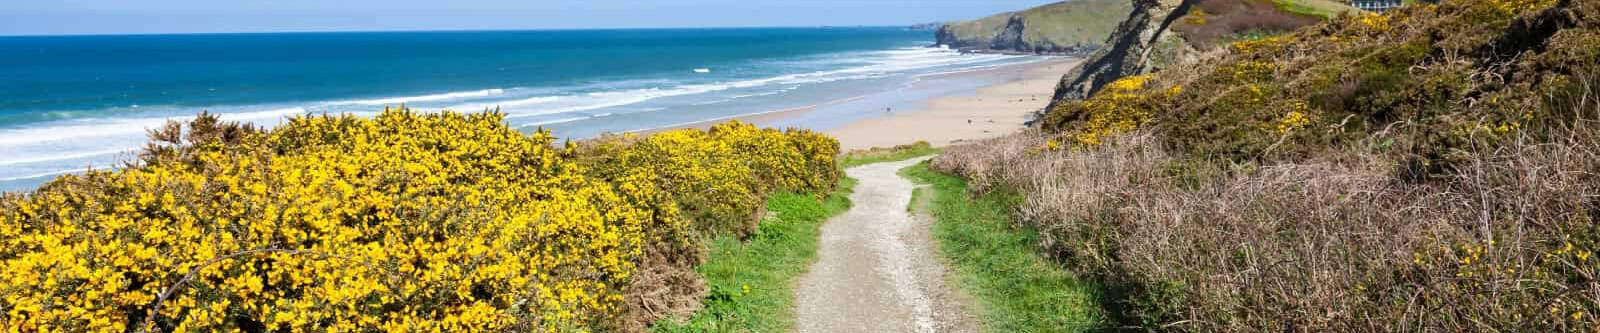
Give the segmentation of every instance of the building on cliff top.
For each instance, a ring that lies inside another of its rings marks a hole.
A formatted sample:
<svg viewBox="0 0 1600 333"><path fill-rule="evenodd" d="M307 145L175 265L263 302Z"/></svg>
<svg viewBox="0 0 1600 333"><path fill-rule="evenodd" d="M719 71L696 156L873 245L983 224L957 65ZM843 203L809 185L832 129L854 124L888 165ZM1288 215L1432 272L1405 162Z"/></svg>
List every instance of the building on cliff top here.
<svg viewBox="0 0 1600 333"><path fill-rule="evenodd" d="M1349 3L1353 7L1363 10L1375 12L1384 12L1404 6L1404 2L1401 0L1354 0Z"/></svg>

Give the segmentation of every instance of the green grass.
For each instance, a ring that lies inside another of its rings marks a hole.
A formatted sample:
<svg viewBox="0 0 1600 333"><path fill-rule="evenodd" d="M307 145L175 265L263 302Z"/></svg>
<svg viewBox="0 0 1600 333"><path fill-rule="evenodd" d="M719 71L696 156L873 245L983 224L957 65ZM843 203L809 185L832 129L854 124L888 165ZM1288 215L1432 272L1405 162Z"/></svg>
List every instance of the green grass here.
<svg viewBox="0 0 1600 333"><path fill-rule="evenodd" d="M951 281L979 301L979 316L986 332L1067 332L1093 330L1101 327L1103 312L1099 306L1097 288L1074 277L1067 271L1034 251L1039 234L1029 228L1014 227L1010 213L1020 202L1021 196L1013 192L1000 192L968 197L966 182L960 178L928 170L928 163L923 163L901 170L902 175L922 184L928 184L931 197L912 201L920 203L918 209L927 211L937 218L933 232L941 254L949 262L954 273Z"/></svg>
<svg viewBox="0 0 1600 333"><path fill-rule="evenodd" d="M917 143L889 148L875 148L868 150L858 150L847 153L840 159L841 169L869 164L899 161L938 153L940 149L932 146L926 142L919 141Z"/></svg>
<svg viewBox="0 0 1600 333"><path fill-rule="evenodd" d="M1272 0L1276 7L1284 11L1304 15L1321 17L1327 19L1333 18L1344 12L1349 12L1353 14L1359 13L1359 10L1344 3L1328 0Z"/></svg>
<svg viewBox="0 0 1600 333"><path fill-rule="evenodd" d="M697 269L707 281L710 292L704 302L705 307L686 320L680 321L669 319L657 323L652 329L657 332L778 332L787 330L794 325L791 310L793 301L792 281L806 270L816 256L821 225L829 218L848 210L851 205L848 198L855 185L855 179L843 178L837 190L822 199L807 194L781 193L768 198L768 209L776 214L776 219L762 222L757 232L746 241L731 237L719 237L710 243L707 260Z"/></svg>
<svg viewBox="0 0 1600 333"><path fill-rule="evenodd" d="M783 193L768 198L768 210L776 214L776 219L762 222L756 234L744 241L731 237L720 237L710 242L707 259L697 270L707 281L710 292L704 302L705 307L686 320L665 319L652 327L654 332L780 332L793 328L793 280L805 272L816 257L821 225L828 219L846 211L852 206L848 199L857 181L844 176L836 190L820 200L814 195ZM874 163L897 161L934 154L939 150L924 142L888 149L876 149L854 152L841 158L840 163L845 168Z"/></svg>
<svg viewBox="0 0 1600 333"><path fill-rule="evenodd" d="M987 47L997 35L1004 30L1013 14L1022 15L1024 22L1024 40L1035 45L1050 43L1058 45L1091 44L1097 45L1104 43L1105 39L1132 10L1132 2L1124 0L1072 0L1048 4L1015 12L1000 13L975 20L952 22L948 25L952 33L964 40L972 41L982 47Z"/></svg>

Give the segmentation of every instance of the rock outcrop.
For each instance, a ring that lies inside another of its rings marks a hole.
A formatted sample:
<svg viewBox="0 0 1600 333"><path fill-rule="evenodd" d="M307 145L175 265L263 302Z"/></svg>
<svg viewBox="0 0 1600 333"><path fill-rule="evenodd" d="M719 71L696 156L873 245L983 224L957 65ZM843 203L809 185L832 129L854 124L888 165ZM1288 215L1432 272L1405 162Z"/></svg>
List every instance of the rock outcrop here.
<svg viewBox="0 0 1600 333"><path fill-rule="evenodd" d="M937 42L948 47L972 51L991 51L1046 54L1085 55L1099 48L1107 35L1115 28L1123 14L1131 9L1129 0L1073 0L1051 4L1017 12L1003 13L975 20L948 23L940 27L936 33Z"/></svg>
<svg viewBox="0 0 1600 333"><path fill-rule="evenodd" d="M1254 38L1259 35L1285 32L1320 22L1325 18L1351 9L1340 4L1319 0L1293 0L1297 6L1319 9L1314 12L1289 12L1273 1L1261 0L1132 0L1132 10L1107 38L1103 47L1090 54L1081 65L1064 76L1058 86L1048 112L1064 101L1085 99L1105 85L1124 77L1155 72L1167 67L1195 60L1223 48L1219 41Z"/></svg>
<svg viewBox="0 0 1600 333"><path fill-rule="evenodd" d="M1023 39L1025 27L1025 22L1021 16L1017 15L1013 15L1008 20L1008 22L999 35L992 39L989 48L997 50L1030 50L1031 48Z"/></svg>
<svg viewBox="0 0 1600 333"><path fill-rule="evenodd" d="M1167 33L1167 27L1173 20L1187 13L1189 1L1163 0L1133 0L1134 9L1107 39L1107 46L1094 52L1080 65L1064 76L1057 87L1051 109L1058 101L1084 99L1106 84L1126 76L1142 74L1168 64L1161 63L1151 64L1152 54L1159 52L1178 53L1187 51L1181 37Z"/></svg>

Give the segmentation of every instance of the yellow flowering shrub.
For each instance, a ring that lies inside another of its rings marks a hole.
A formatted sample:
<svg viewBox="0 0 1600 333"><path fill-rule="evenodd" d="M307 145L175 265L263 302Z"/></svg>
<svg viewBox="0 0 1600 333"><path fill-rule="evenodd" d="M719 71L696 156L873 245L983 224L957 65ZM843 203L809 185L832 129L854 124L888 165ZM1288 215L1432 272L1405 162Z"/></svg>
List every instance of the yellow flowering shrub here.
<svg viewBox="0 0 1600 333"><path fill-rule="evenodd" d="M598 178L546 131L526 135L504 124L502 114L416 113L406 110L388 110L374 118L305 116L268 131L219 122L205 114L185 128L175 124L156 132L138 167L64 176L27 195L7 194L0 201L0 326L23 331L137 331L147 324L159 331L273 330L304 331L486 331L583 331L609 327L619 312L645 242L660 228L672 229L680 202L664 201L649 174L626 174L616 178ZM752 184L736 167L681 181ZM699 151L666 150L661 159L708 158ZM694 136L689 131L645 139L671 142ZM737 167L739 154L712 164ZM713 184L704 188L722 189L733 185Z"/></svg>
<svg viewBox="0 0 1600 333"><path fill-rule="evenodd" d="M735 121L714 126L708 131L688 129L667 131L644 137L630 134L606 137L576 145L568 151L596 178L607 179L614 183L629 201L642 203L654 212L654 220L644 235L647 245L640 273L650 275L630 286L626 294L630 296L621 327L638 328L650 325L664 316L695 310L705 288L698 278L687 279L683 276L696 276L695 267L702 259L698 240L721 234L744 236L755 232L764 212L766 196L776 191L827 193L836 185L840 176L840 167L834 158L840 154L837 140L810 131L792 129L785 132L766 129ZM652 301L645 305L639 297L651 297Z"/></svg>
<svg viewBox="0 0 1600 333"><path fill-rule="evenodd" d="M1310 113L1308 104L1302 101L1290 101L1288 107L1290 111L1280 118L1273 122L1270 130L1278 136L1283 136L1304 128L1311 123Z"/></svg>
<svg viewBox="0 0 1600 333"><path fill-rule="evenodd" d="M1122 78L1109 84L1101 91L1089 99L1079 102L1065 103L1049 114L1051 118L1046 120L1047 127L1063 131L1065 137L1080 146L1098 145L1102 139L1115 135L1128 132L1143 126L1154 118L1153 106L1181 93L1183 88L1176 86L1163 90L1146 90L1147 86L1154 74L1146 74ZM1070 127L1053 127L1070 123Z"/></svg>
<svg viewBox="0 0 1600 333"><path fill-rule="evenodd" d="M1514 15L1530 11L1546 9L1555 5L1560 1L1554 0L1486 0L1487 4L1507 15Z"/></svg>
<svg viewBox="0 0 1600 333"><path fill-rule="evenodd" d="M1364 14L1360 14L1357 20L1362 26L1373 32L1378 33L1384 32L1390 30L1389 21L1389 16L1375 13L1366 13Z"/></svg>
<svg viewBox="0 0 1600 333"><path fill-rule="evenodd" d="M1243 54L1264 53L1275 53L1283 51L1294 42L1294 40L1282 35L1263 38L1244 40L1232 43L1228 46L1231 52Z"/></svg>
<svg viewBox="0 0 1600 333"><path fill-rule="evenodd" d="M595 170L600 177L609 178L631 175L654 181L640 186L650 186L683 205L681 209L695 222L695 229L704 233L748 232L746 223L753 223L759 218L753 215L764 203L763 198L768 193L781 190L817 193L824 193L836 184L840 175L834 158L840 153L837 140L806 130L777 131L735 121L714 126L708 131L686 129L663 132L643 138L625 136L602 139L580 155L588 156L584 164Z"/></svg>

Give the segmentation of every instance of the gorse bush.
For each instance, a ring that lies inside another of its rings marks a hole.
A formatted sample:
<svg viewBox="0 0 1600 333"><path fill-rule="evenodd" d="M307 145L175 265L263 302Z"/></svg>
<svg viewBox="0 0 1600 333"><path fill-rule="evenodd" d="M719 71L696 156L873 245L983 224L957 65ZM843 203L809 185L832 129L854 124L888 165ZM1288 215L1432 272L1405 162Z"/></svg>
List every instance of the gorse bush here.
<svg viewBox="0 0 1600 333"><path fill-rule="evenodd" d="M694 269L703 259L701 240L720 235L743 237L755 232L765 213L766 195L780 190L825 195L838 183L841 173L835 159L840 149L836 140L807 130L776 131L733 122L714 126L709 131L675 130L642 137L630 134L604 137L577 145L571 154L596 177L620 184L631 202L653 203L657 221L650 231L640 273L628 292L628 305L621 325L628 330L640 330L664 317L689 314L698 309L706 290Z"/></svg>
<svg viewBox="0 0 1600 333"><path fill-rule="evenodd" d="M707 131L689 130L668 131L641 138L633 135L611 136L588 142L578 149L579 161L600 178L620 179L638 175L650 175L648 186L654 186L661 194L675 198L671 202L681 202L688 218L703 222L692 227L703 234L731 232L738 234L752 232L745 223L759 220L762 216L752 215L758 207L765 205L762 196L778 189L814 193L830 190L840 177L835 159L840 151L836 140L807 130L792 130L784 132L733 122L714 126ZM718 225L714 223L737 223L733 225Z"/></svg>
<svg viewBox="0 0 1600 333"><path fill-rule="evenodd" d="M332 331L489 330L560 331L616 328L646 249L668 237L682 237L689 226L712 223L679 214L703 203L676 201L663 184L685 181L703 189L755 183L773 184L746 192L757 199L768 190L830 188L838 170L831 166L837 143L813 134L756 130L747 124L726 124L722 135L696 135L691 131L670 132L663 137L683 136L687 146L735 146L722 155L673 155L663 159L694 159L709 165L739 164L739 160L771 160L780 155L804 166L748 174L713 168L703 177L668 180L645 168L615 175L585 167L576 147L560 148L548 131L523 134L505 125L500 114L416 113L406 110L388 110L374 118L303 115L269 131L220 122L206 114L185 126L175 123L152 133L154 140L135 166L60 177L28 195L7 194L0 203L0 308L5 326L24 331L120 331L157 330ZM738 144L767 136L801 143L752 150ZM640 145L620 145L603 153L628 155L650 150Z"/></svg>
<svg viewBox="0 0 1600 333"><path fill-rule="evenodd" d="M1042 232L1040 246L1066 266L1105 284L1104 303L1115 326L1188 331L1591 331L1600 326L1600 262L1596 260L1600 190L1600 61L1600 1L1482 0L1416 6L1385 15L1347 15L1285 35L1235 42L1215 58L1149 75L1123 78L1087 100L1061 103L1042 120L1042 130L950 149L933 163L936 169L971 178L974 189L1016 189L1025 195L1015 217Z"/></svg>
<svg viewBox="0 0 1600 333"><path fill-rule="evenodd" d="M1564 97L1582 88L1583 73L1597 73L1594 43L1600 39L1594 20L1597 5L1590 1L1518 0L1482 0L1416 6L1385 15L1346 15L1284 35L1236 42L1227 47L1227 54L1169 69L1160 75L1123 78L1122 87L1081 101L1058 103L1041 122L1045 128L1092 137L1150 126L1160 129L1167 144L1187 152L1233 159L1292 159L1315 155L1325 148L1358 142L1377 132L1394 140L1390 148L1409 154L1419 173L1437 174L1468 155L1473 145L1503 142L1515 128L1532 135L1542 135L1548 124L1572 121L1571 115L1551 111Z"/></svg>

